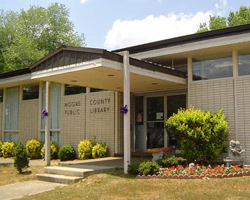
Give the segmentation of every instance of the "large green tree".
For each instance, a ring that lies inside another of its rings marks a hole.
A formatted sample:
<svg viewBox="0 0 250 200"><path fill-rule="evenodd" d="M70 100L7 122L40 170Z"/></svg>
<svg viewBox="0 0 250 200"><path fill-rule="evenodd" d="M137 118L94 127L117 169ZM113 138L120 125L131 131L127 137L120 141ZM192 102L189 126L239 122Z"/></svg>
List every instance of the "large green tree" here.
<svg viewBox="0 0 250 200"><path fill-rule="evenodd" d="M241 6L238 11L234 12L230 12L228 16L227 17L215 16L210 16L209 24L205 23L201 23L199 28L197 32L203 32L207 31L212 30L229 27L245 24L250 23L250 7L242 6Z"/></svg>
<svg viewBox="0 0 250 200"><path fill-rule="evenodd" d="M8 12L0 11L0 72L5 72L25 68L29 66L50 52L63 45L85 46L83 34L78 34L74 29L74 24L69 19L69 9L62 4L54 3L46 8L38 6L32 6L27 10L21 10L20 12L6 11Z"/></svg>

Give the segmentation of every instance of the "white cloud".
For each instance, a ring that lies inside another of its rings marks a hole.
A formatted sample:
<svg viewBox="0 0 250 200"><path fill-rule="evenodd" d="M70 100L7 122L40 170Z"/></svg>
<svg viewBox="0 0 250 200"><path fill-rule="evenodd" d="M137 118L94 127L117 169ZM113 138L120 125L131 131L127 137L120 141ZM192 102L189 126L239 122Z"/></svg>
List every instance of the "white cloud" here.
<svg viewBox="0 0 250 200"><path fill-rule="evenodd" d="M195 33L198 29L200 23L209 21L209 15L213 15L211 11L205 13L199 12L194 15L192 14L188 15L182 13L177 15L173 13L166 16L160 15L162 16L157 17L150 15L145 18L141 20L128 21L116 20L113 24L112 28L107 32L105 43L105 47L109 49L120 48L136 45L144 43L151 42L174 37Z"/></svg>
<svg viewBox="0 0 250 200"><path fill-rule="evenodd" d="M79 1L83 4L87 2L88 1L90 0L81 0Z"/></svg>
<svg viewBox="0 0 250 200"><path fill-rule="evenodd" d="M227 0L219 0L219 3L216 3L215 6L217 14L218 15L220 15L221 16L226 14L228 10L228 4Z"/></svg>

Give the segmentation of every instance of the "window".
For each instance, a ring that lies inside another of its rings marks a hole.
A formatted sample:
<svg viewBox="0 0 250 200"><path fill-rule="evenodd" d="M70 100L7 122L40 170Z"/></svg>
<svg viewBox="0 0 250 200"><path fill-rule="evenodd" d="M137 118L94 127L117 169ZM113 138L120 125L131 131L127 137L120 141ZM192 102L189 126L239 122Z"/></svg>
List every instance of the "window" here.
<svg viewBox="0 0 250 200"><path fill-rule="evenodd" d="M219 55L207 57L198 58L194 58L193 61L193 79L194 81L199 80L203 80L221 78L232 77L233 75L233 68L232 57L229 53L225 55Z"/></svg>
<svg viewBox="0 0 250 200"><path fill-rule="evenodd" d="M104 89L92 88L90 88L90 92L95 92L106 91Z"/></svg>
<svg viewBox="0 0 250 200"><path fill-rule="evenodd" d="M71 85L66 84L65 87L65 95L72 95L77 94L86 93L86 87L77 86Z"/></svg>
<svg viewBox="0 0 250 200"><path fill-rule="evenodd" d="M3 101L3 91L4 90L0 89L0 103L4 102Z"/></svg>
<svg viewBox="0 0 250 200"><path fill-rule="evenodd" d="M38 99L39 97L39 84L31 84L27 85L24 85L23 88L23 100L25 100Z"/></svg>
<svg viewBox="0 0 250 200"><path fill-rule="evenodd" d="M18 143L19 139L18 137L18 133L16 132L5 132L4 135L4 142L11 142Z"/></svg>
<svg viewBox="0 0 250 200"><path fill-rule="evenodd" d="M243 51L239 52L239 76L246 75L250 75L250 50L246 50L248 51Z"/></svg>
<svg viewBox="0 0 250 200"><path fill-rule="evenodd" d="M58 146L60 146L59 143L60 139L59 141L59 136L60 134L59 133L61 132L57 131L50 131L50 140L56 142ZM41 133L41 142L44 143L45 143L45 133L43 130Z"/></svg>
<svg viewBox="0 0 250 200"><path fill-rule="evenodd" d="M51 83L51 87L50 104L50 113L49 111L51 122L51 129L59 129L60 127L60 122L61 104L61 84L55 83ZM42 105L42 109L45 109L46 107L46 87L44 83L43 85L43 89L42 93L43 93ZM44 129L45 127L45 121L46 120L42 119L42 127L40 128Z"/></svg>
<svg viewBox="0 0 250 200"><path fill-rule="evenodd" d="M10 88L7 88L6 93L5 110L5 130L18 130L19 124L19 87L14 87Z"/></svg>

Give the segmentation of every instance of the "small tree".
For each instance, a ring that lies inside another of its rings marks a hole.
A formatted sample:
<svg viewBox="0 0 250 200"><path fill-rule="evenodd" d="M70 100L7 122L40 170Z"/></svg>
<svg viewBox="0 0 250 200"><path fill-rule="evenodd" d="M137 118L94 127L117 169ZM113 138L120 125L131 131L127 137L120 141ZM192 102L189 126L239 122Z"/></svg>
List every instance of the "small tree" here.
<svg viewBox="0 0 250 200"><path fill-rule="evenodd" d="M175 114L166 121L166 129L167 133L175 139L179 141L181 145L181 153L183 157L191 161L201 158L210 163L214 161L221 154L225 148L225 141L228 139L229 127L223 114L221 109L215 115L211 112L205 112L201 110L196 110L192 107L186 110L181 109Z"/></svg>
<svg viewBox="0 0 250 200"><path fill-rule="evenodd" d="M20 141L16 147L15 147L13 155L14 155L14 165L19 172L20 173L22 173L22 169L29 166L29 162L26 150L24 145L23 145Z"/></svg>

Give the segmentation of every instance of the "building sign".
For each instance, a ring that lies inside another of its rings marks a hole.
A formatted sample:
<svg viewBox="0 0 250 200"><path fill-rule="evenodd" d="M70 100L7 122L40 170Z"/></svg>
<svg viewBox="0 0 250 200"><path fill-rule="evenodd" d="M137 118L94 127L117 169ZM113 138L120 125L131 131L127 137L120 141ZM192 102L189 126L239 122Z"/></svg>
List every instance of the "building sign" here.
<svg viewBox="0 0 250 200"><path fill-rule="evenodd" d="M70 102L65 102L64 106L65 110L65 115L80 115L81 111L80 113L81 109L81 101L68 101Z"/></svg>
<svg viewBox="0 0 250 200"><path fill-rule="evenodd" d="M89 103L90 103L90 112L91 114L104 113L108 112L110 109L110 98L104 98L100 99L91 99Z"/></svg>

